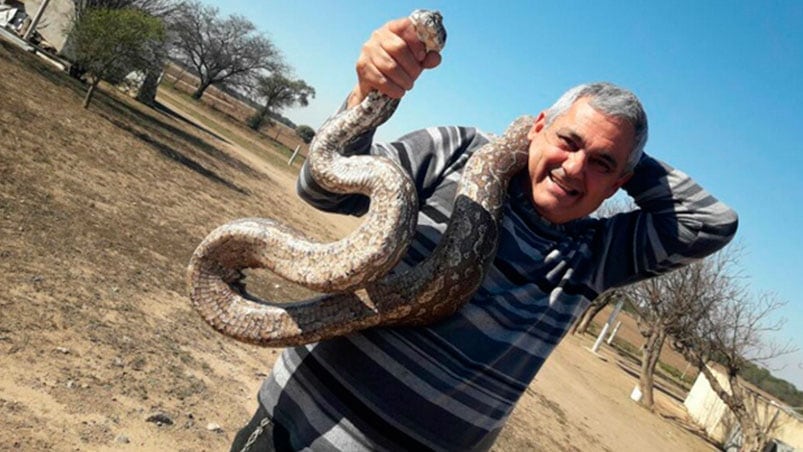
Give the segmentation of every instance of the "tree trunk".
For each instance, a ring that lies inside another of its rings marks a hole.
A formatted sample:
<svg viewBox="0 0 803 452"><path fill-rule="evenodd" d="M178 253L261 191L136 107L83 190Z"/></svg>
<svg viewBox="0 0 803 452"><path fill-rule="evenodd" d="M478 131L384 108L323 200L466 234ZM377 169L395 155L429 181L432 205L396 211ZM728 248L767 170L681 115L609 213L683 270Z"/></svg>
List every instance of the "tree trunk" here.
<svg viewBox="0 0 803 452"><path fill-rule="evenodd" d="M744 413L743 417L736 416L741 428L742 436L742 440L740 448L740 452L763 452L768 442L768 440L766 436L748 413Z"/></svg>
<svg viewBox="0 0 803 452"><path fill-rule="evenodd" d="M756 419L757 413L751 412L746 403L745 389L740 384L736 375L729 375L728 378L731 388L731 393L728 393L722 386L707 366L703 365L699 369L705 376L713 390L731 411L739 424L742 434L742 440L740 451L745 452L762 452L768 443L768 438L766 433L761 427Z"/></svg>
<svg viewBox="0 0 803 452"><path fill-rule="evenodd" d="M599 312L612 301L614 297L612 292L605 292L592 301L588 308L584 312L578 321L574 325L571 330L572 334L585 334L590 324Z"/></svg>
<svg viewBox="0 0 803 452"><path fill-rule="evenodd" d="M138 91L136 98L139 101L147 105L152 106L155 104L155 98L157 93L158 87L163 75L163 71L161 68L155 69L151 68L146 72L146 76L141 86Z"/></svg>
<svg viewBox="0 0 803 452"><path fill-rule="evenodd" d="M643 406L652 410L654 405L654 396L653 392L655 368L659 360L661 351L666 335L665 331L659 327L653 327L652 333L647 336L646 341L642 348L641 370L639 380L639 386L642 393L642 398L640 402Z"/></svg>
<svg viewBox="0 0 803 452"><path fill-rule="evenodd" d="M265 122L268 112L267 108L262 108L256 113L248 119L247 124L250 128L256 131L260 131L259 130Z"/></svg>
<svg viewBox="0 0 803 452"><path fill-rule="evenodd" d="M92 99L97 86L99 83L99 78L93 78L93 79L88 88L82 105L85 110L89 106Z"/></svg>
<svg viewBox="0 0 803 452"><path fill-rule="evenodd" d="M590 324L599 312L608 304L607 298L604 302L600 303L592 303L586 310L583 314L578 322L576 322L572 330L572 334L585 334L587 331Z"/></svg>
<svg viewBox="0 0 803 452"><path fill-rule="evenodd" d="M752 409L747 405L748 398L745 390L737 380L739 378L735 375L728 378L731 386L732 400L737 401L731 409L739 424L742 434L742 443L740 449L743 452L762 452L769 441L766 433L758 423L755 403L753 403Z"/></svg>
<svg viewBox="0 0 803 452"><path fill-rule="evenodd" d="M201 99L201 98L206 90L210 85L210 83L208 82L202 82L197 89L191 96L192 98L197 100Z"/></svg>

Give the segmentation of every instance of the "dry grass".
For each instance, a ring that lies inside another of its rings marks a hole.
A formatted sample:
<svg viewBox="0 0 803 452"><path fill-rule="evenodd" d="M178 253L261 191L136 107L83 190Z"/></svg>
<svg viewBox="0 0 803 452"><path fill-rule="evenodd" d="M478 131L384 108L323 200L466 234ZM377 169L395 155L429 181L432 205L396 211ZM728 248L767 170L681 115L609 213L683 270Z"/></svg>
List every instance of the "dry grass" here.
<svg viewBox="0 0 803 452"><path fill-rule="evenodd" d="M79 107L84 86L3 42L0 51L0 134L3 138L0 156L0 273L4 290L0 296L0 408L5 426L0 431L0 448L38 449L111 446L119 434L144 448L160 449L163 444L182 444L188 450L222 450L235 430L247 418L255 390L276 351L241 346L215 334L191 311L185 296L184 269L192 250L212 227L244 215L281 217L325 238L333 233L287 195L286 174L274 168L272 175L233 154L223 139L179 118L168 108L148 109L111 90L101 93L88 111ZM161 428L143 420L153 410L163 410L171 415L177 424ZM290 297L297 293L282 284L275 296ZM209 421L224 426L224 434L207 431Z"/></svg>
<svg viewBox="0 0 803 452"><path fill-rule="evenodd" d="M168 90L160 94L160 108L148 109L105 87L89 110L80 108L84 86L30 56L0 41L0 254L0 414L0 450L226 450L236 430L246 422L254 408L257 389L278 351L243 345L216 334L192 312L185 294L184 271L191 252L211 228L243 215L280 218L313 236L331 239L348 231L355 223L315 212L292 196L293 169L281 163L285 157L260 136ZM617 357L603 362L585 351L585 338L570 338L562 344L522 398L495 450L708 450L705 442L634 405L626 399L634 379L616 366ZM302 292L267 276L264 284L277 299L300 297ZM145 420L152 412L166 413L174 423L160 426ZM222 432L207 429L209 423L220 424ZM676 402L659 398L660 402L676 409Z"/></svg>

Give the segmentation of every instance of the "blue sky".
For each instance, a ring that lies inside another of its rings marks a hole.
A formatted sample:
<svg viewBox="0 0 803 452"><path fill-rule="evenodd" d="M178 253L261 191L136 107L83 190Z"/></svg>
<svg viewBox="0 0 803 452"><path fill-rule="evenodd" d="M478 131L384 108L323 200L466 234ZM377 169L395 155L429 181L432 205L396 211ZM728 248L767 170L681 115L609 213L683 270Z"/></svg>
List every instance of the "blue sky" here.
<svg viewBox="0 0 803 452"><path fill-rule="evenodd" d="M581 82L607 80L629 88L641 98L651 122L647 152L680 168L738 211L740 219L739 239L747 251L741 262L755 292L773 291L789 304L777 313L787 324L774 338L778 342L792 341L801 351L775 361L773 373L803 389L803 302L798 294L803 272L799 231L803 231L801 168L803 164L803 92L799 80L803 75L803 3L797 0L757 2L722 1L620 2L606 1L492 2L471 0L431 1L310 0L295 2L228 1L219 6L223 15L235 13L246 16L280 48L299 77L315 88L318 95L307 108L286 110L283 114L295 122L316 127L338 107L355 83L354 64L361 45L375 28L416 8L440 9L449 35L441 66L422 75L391 120L379 129L378 139L390 140L416 128L447 124L469 125L500 134L511 120L522 114L534 114L549 106L563 91Z"/></svg>

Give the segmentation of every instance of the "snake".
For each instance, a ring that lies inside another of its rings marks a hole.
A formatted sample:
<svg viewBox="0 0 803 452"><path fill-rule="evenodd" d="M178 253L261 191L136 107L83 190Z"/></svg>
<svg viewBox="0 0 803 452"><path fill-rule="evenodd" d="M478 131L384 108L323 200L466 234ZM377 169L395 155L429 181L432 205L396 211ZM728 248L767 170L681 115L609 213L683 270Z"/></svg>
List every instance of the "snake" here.
<svg viewBox="0 0 803 452"><path fill-rule="evenodd" d="M436 249L422 262L401 272L391 271L405 254L416 229L419 202L412 178L392 159L377 155L343 155L341 150L357 137L389 120L400 101L373 90L358 104L331 117L319 129L310 146L306 163L313 179L325 189L338 194L364 194L371 200L361 225L341 239L331 242L317 241L286 224L270 218L243 218L221 225L208 234L193 252L186 272L191 305L209 325L222 334L244 342L271 347L295 346L316 342L378 326L411 326L431 324L451 315L463 306L479 287L496 253L501 217L509 180L525 166L528 159L528 133L534 118L525 115L513 121L505 133L479 148L466 161L455 195L453 213ZM244 268L264 268L289 281L322 294L308 299L282 302L267 301L246 291ZM442 51L447 36L439 11L416 10L409 16L417 35L429 51Z"/></svg>

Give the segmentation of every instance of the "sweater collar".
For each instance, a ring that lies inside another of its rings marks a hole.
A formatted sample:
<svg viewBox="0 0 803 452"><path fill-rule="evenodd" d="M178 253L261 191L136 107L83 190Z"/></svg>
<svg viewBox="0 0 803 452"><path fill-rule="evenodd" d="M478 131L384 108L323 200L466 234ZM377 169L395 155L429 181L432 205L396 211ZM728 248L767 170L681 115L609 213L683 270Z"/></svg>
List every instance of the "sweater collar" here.
<svg viewBox="0 0 803 452"><path fill-rule="evenodd" d="M508 193L511 209L518 215L532 228L537 231L550 235L563 236L572 231L578 220L574 220L566 223L560 224L552 223L537 212L532 202L527 181L527 173L525 169L512 178L508 189Z"/></svg>

